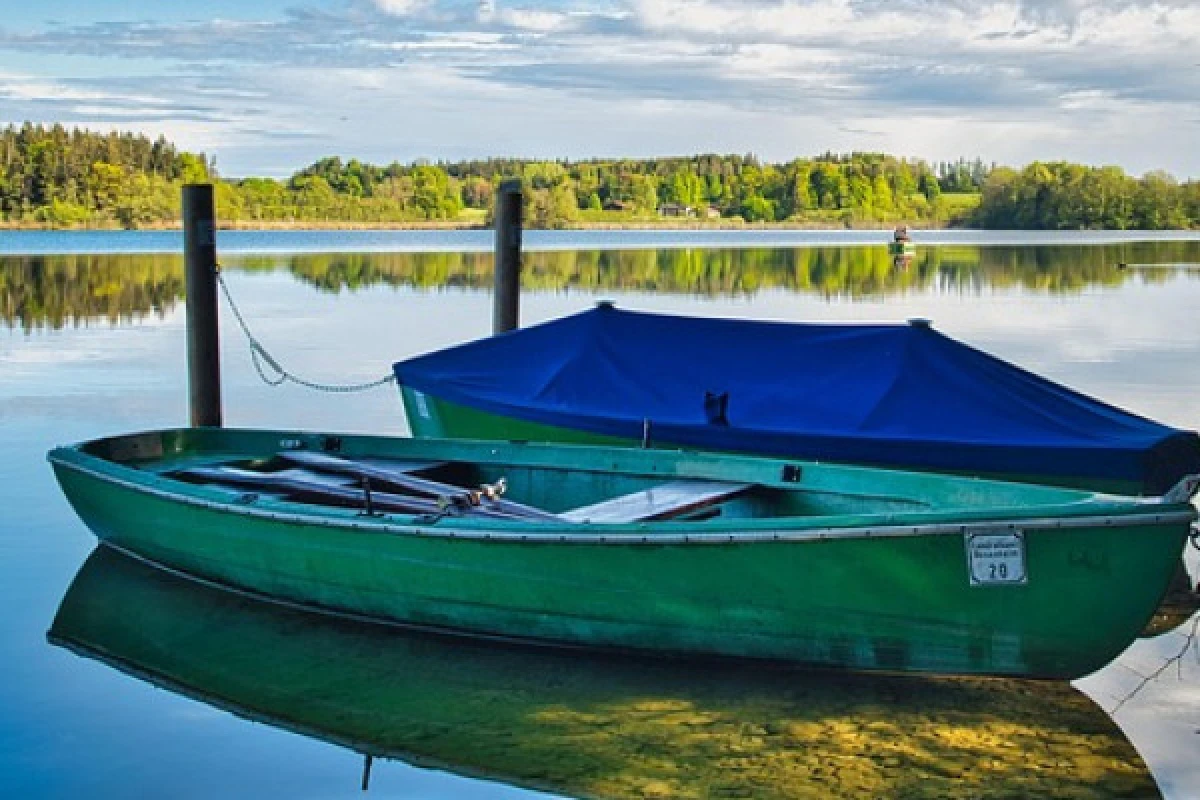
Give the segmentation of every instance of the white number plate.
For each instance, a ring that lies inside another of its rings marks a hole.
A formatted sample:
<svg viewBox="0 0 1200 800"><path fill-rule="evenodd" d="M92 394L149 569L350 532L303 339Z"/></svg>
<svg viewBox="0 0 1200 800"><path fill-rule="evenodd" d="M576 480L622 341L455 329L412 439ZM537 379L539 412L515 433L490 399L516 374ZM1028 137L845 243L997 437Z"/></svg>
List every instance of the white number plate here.
<svg viewBox="0 0 1200 800"><path fill-rule="evenodd" d="M992 585L1023 584L1027 582L1026 562L1023 532L1010 530L967 533L965 538L969 575L971 585Z"/></svg>

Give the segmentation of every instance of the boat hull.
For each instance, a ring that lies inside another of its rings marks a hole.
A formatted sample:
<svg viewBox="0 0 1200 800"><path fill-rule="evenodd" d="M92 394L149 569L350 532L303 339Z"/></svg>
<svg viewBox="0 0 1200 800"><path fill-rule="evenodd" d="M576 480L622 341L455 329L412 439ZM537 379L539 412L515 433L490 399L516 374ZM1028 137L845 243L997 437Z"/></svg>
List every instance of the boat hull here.
<svg viewBox="0 0 1200 800"><path fill-rule="evenodd" d="M641 443L576 429L548 425L494 414L447 401L432 395L401 385L400 391L411 434L417 438L436 439L450 438L457 439L513 441L534 441L579 444L629 446Z"/></svg>
<svg viewBox="0 0 1200 800"><path fill-rule="evenodd" d="M1021 585L973 586L968 578L963 535L941 529L924 535L806 536L690 541L683 537L573 537L568 529L531 534L477 530L464 535L372 519L307 520L299 516L173 496L149 479L144 484L57 452L50 457L69 502L100 540L158 565L281 601L390 622L561 645L632 649L673 655L746 657L857 669L1071 678L1092 672L1122 652L1150 618L1177 562L1189 527L1184 513L1025 529L1029 580Z"/></svg>

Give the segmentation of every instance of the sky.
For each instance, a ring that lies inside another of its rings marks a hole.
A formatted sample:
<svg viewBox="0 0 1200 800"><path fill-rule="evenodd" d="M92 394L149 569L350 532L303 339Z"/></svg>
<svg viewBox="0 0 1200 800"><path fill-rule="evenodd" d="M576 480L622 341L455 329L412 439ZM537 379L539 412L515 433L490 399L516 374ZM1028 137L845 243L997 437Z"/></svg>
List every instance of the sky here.
<svg viewBox="0 0 1200 800"><path fill-rule="evenodd" d="M1016 166L1040 159L1119 165L1135 175L1161 168L1181 179L1200 177L1200 0L469 0L47 0L6 3L0 19L0 123L53 122L105 131L115 128L165 136L181 147L213 155L222 176L286 176L325 155L382 163L503 156L538 158L643 157L705 153L751 153L773 162L828 152L873 151L937 161L963 157Z"/></svg>

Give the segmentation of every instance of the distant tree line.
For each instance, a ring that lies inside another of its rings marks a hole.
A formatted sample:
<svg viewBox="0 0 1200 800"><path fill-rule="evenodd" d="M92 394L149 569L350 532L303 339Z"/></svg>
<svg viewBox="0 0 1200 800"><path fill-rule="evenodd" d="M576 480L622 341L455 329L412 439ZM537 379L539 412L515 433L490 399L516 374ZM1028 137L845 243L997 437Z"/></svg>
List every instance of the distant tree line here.
<svg viewBox="0 0 1200 800"><path fill-rule="evenodd" d="M1165 172L1152 172L1139 179L1127 175L1120 168L1111 166L1097 168L1064 162L1043 163L1035 162L1020 171L1002 167L992 170L983 184L981 202L970 217L971 224L990 229L1130 229L1153 230L1200 227L1200 181L1192 180L1181 184Z"/></svg>
<svg viewBox="0 0 1200 800"><path fill-rule="evenodd" d="M971 225L992 228L1174 228L1200 225L1200 183L1179 183L1161 172L1134 179L1115 167L1095 168L1065 163L1033 164L1021 171L963 159L933 164L876 153L827 154L770 164L750 155L703 155L677 158L552 161L505 159L380 165L325 157L284 180L269 178L220 179L207 156L179 151L169 141L127 133L96 133L27 123L0 130L0 222L12 226L136 228L177 224L180 186L187 182L214 180L220 220L234 224L398 224L413 223L486 224L496 189L505 180L519 180L526 194L526 224L542 228L652 222L668 215L729 224L775 222L821 226L859 226L899 222Z"/></svg>
<svg viewBox="0 0 1200 800"><path fill-rule="evenodd" d="M0 132L0 216L12 221L39 223L49 226L72 226L107 222L130 228L179 217L179 184L207 179L211 169L204 155L181 152L161 136L153 141L145 136L114 132L99 134L55 125L48 127L26 123L20 127L10 126Z"/></svg>
<svg viewBox="0 0 1200 800"><path fill-rule="evenodd" d="M963 193L978 192L992 169L996 168L996 164L986 165L979 157L971 161L961 158L954 162L938 162L934 168L942 192L956 192Z"/></svg>
<svg viewBox="0 0 1200 800"><path fill-rule="evenodd" d="M315 213L346 221L371 221L387 219L452 220L469 210L488 212L500 182L517 179L526 193L526 221L531 227L552 228L584 222L629 221L657 217L668 208L674 216L765 222L792 220L839 224L906 219L939 220L946 212L939 179L927 164L879 154L856 153L844 156L832 154L780 164L766 164L751 156L703 156L636 160L540 161L497 159L432 164L424 162L379 166L333 157L322 159L284 181L255 178L232 182L221 196L223 217L262 219L308 218Z"/></svg>

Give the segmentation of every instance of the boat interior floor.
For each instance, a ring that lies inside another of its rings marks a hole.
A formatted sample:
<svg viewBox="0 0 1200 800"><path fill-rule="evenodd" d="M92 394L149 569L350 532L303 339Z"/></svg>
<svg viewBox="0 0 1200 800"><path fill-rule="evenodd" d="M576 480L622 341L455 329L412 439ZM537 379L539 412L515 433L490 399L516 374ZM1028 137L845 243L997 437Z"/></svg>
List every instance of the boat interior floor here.
<svg viewBox="0 0 1200 800"><path fill-rule="evenodd" d="M721 503L747 493L753 484L702 480L676 479L555 513L503 497L507 485L504 478L472 487L448 479L458 465L448 462L350 458L311 451L281 451L271 458L212 465L192 466L168 472L169 476L192 483L220 486L249 495L249 500L265 496L301 503L362 509L367 513L391 513L436 516L455 516L531 522L607 523L612 524L648 521L705 519L721 515Z"/></svg>

